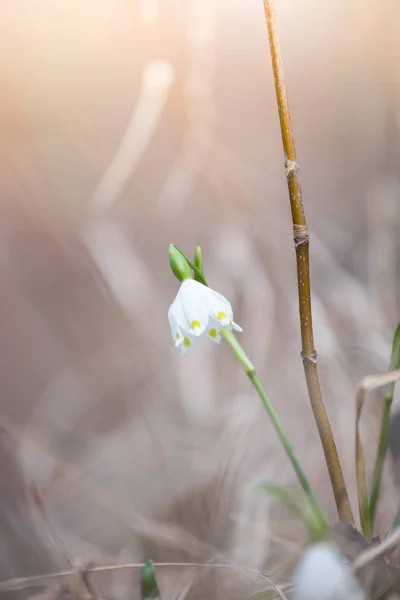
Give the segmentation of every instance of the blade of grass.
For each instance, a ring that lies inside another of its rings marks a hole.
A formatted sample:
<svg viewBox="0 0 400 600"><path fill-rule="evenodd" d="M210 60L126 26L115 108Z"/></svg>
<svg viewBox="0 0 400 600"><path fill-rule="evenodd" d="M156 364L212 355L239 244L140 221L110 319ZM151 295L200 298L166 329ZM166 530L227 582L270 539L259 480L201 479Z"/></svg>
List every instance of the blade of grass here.
<svg viewBox="0 0 400 600"><path fill-rule="evenodd" d="M311 303L311 294L309 256L309 235L305 216L300 183L298 173L299 167L297 161L294 139L292 133L290 112L286 92L281 54L275 14L274 0L264 0L264 8L267 21L268 33L279 116L285 159L285 169L290 199L296 254L302 351L303 366L311 405L319 433L330 477L339 517L344 522L354 522L353 516L335 442L323 400L319 380L317 366L317 354L314 344Z"/></svg>
<svg viewBox="0 0 400 600"><path fill-rule="evenodd" d="M372 537L372 529L369 516L370 516L369 510L368 489L366 479L365 460L359 427L364 400L367 391L363 386L359 386L356 397L356 423L355 446L355 462L358 497L359 516L361 529L365 537L370 541Z"/></svg>
<svg viewBox="0 0 400 600"><path fill-rule="evenodd" d="M149 560L143 567L141 571L141 600L156 600L160 598L160 592L157 584L153 562Z"/></svg>
<svg viewBox="0 0 400 600"><path fill-rule="evenodd" d="M364 535L368 540L372 540L372 524L370 516L370 509L368 499L368 492L366 483L365 466L365 462L360 432L360 423L362 411L366 395L369 391L395 383L400 377L400 369L386 373L366 376L358 385L356 396L356 413L355 434L356 444L355 451L356 473L359 507L360 524Z"/></svg>
<svg viewBox="0 0 400 600"><path fill-rule="evenodd" d="M326 539L327 533L327 524L325 520L321 521L313 511L310 511L310 507L307 505L290 490L283 486L276 484L266 482L257 486L268 494L275 497L286 506L289 511L301 522L307 531L310 541L314 542Z"/></svg>
<svg viewBox="0 0 400 600"><path fill-rule="evenodd" d="M383 470L388 447L388 437L390 424L391 410L394 395L395 383L390 383L386 388L385 399L382 416L381 423L379 440L373 474L370 501L369 506L371 525L373 526L375 518L380 492ZM393 340L389 371L393 371L400 368L400 322L396 329Z"/></svg>

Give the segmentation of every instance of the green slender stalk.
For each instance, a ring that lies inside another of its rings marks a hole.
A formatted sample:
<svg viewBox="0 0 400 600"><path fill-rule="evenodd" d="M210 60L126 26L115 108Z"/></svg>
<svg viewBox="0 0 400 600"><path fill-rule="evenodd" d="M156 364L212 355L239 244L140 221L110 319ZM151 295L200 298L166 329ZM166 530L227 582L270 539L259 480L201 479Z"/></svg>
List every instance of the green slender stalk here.
<svg viewBox="0 0 400 600"><path fill-rule="evenodd" d="M378 447L375 462L373 474L369 508L371 526L373 527L379 498L383 471L388 445L388 438L390 423L392 405L395 386L395 382L386 386L384 407L383 408ZM399 323L394 334L389 371L400 369L400 323Z"/></svg>
<svg viewBox="0 0 400 600"><path fill-rule="evenodd" d="M317 354L314 344L311 303L311 292L309 258L309 236L303 203L302 194L298 173L299 169L291 125L291 117L287 98L279 40L275 14L274 0L264 0L264 6L267 23L269 42L280 124L285 160L285 168L291 208L296 256L302 353L303 364L310 402L320 437L339 516L342 521L353 523L354 520L335 442L322 396L317 367Z"/></svg>
<svg viewBox="0 0 400 600"><path fill-rule="evenodd" d="M220 333L236 355L257 392L271 420L271 421L297 476L299 482L309 502L311 508L323 530L326 526L327 522L323 510L316 497L310 483L303 470L296 456L292 446L280 422L279 418L268 397L257 375L254 367L241 346L234 334L226 328L222 328Z"/></svg>

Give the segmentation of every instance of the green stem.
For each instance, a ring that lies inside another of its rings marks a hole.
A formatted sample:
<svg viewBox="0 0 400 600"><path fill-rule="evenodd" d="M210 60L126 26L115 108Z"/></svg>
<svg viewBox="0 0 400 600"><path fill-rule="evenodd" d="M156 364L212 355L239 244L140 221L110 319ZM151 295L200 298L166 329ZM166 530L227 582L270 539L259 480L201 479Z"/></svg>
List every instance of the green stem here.
<svg viewBox="0 0 400 600"><path fill-rule="evenodd" d="M386 387L384 408L383 409L377 453L375 461L370 499L369 508L371 528L373 525L376 514L377 505L379 498L384 465L388 446L388 438L391 414L391 409L395 387L395 383L391 383ZM399 323L394 334L389 372L400 368L400 323Z"/></svg>
<svg viewBox="0 0 400 600"><path fill-rule="evenodd" d="M268 397L257 375L254 367L241 346L234 334L226 328L221 328L221 335L229 345L243 366L245 371L257 392L269 416L277 434L281 441L285 451L293 467L299 482L309 502L311 508L322 529L326 527L326 519L323 511L303 470L298 460L286 434L280 422L279 418Z"/></svg>

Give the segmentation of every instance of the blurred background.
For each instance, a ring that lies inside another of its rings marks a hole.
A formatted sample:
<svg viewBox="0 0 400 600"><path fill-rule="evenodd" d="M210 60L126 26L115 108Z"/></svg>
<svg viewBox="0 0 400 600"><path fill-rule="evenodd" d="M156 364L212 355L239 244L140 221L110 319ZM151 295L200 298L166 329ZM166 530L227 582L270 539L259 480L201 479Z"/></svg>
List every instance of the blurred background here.
<svg viewBox="0 0 400 600"><path fill-rule="evenodd" d="M168 242L173 242L189 255L201 244L209 283L232 301L236 320L244 329L241 339L283 421L307 473L333 523L337 517L319 440L308 401L301 361L295 261L282 149L262 0L3 0L0 9L0 206L0 375L1 579L65 569L72 557L103 562L158 561L224 562L272 571L295 554L300 534L270 499L249 489L256 480L295 485L294 475L256 394L227 347L204 343L184 360L172 343L166 313L179 287L168 267ZM399 317L399 278L400 42L396 31L400 8L396 0L338 0L328 4L313 0L276 0L276 9L311 245L313 304L321 383L355 513L354 439L355 391L361 377L388 369L392 336ZM163 582L171 597L195 597L204 582L195 569L181 569ZM366 407L362 425L368 465L374 460L382 394L375 395ZM387 469L378 521L381 532L390 525L400 499ZM247 591L266 583L239 572L211 583L235 598L244 576ZM120 572L103 581L110 597L123 598L136 573Z"/></svg>

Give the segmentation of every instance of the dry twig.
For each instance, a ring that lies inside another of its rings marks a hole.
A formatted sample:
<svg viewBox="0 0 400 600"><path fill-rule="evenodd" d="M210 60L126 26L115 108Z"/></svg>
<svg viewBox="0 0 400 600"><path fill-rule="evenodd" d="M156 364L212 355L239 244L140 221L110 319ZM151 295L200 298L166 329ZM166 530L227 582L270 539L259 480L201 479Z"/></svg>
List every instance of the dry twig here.
<svg viewBox="0 0 400 600"><path fill-rule="evenodd" d="M62 579L74 576L82 571L74 569L49 574L17 578L12 579L0 582L0 594L6 592L27 589L33 587L38 587L47 586L54 583L54 579ZM276 585L268 576L255 569L235 565L221 564L185 563L161 562L159 563L153 563L153 566L158 568L169 567L191 568L239 570L259 576L271 586L283 600L287 600L280 586ZM96 572L100 572L113 571L125 569L142 569L146 563L124 563L124 564L93 566L86 567L84 570L85 575ZM85 582L87 586L87 578Z"/></svg>

